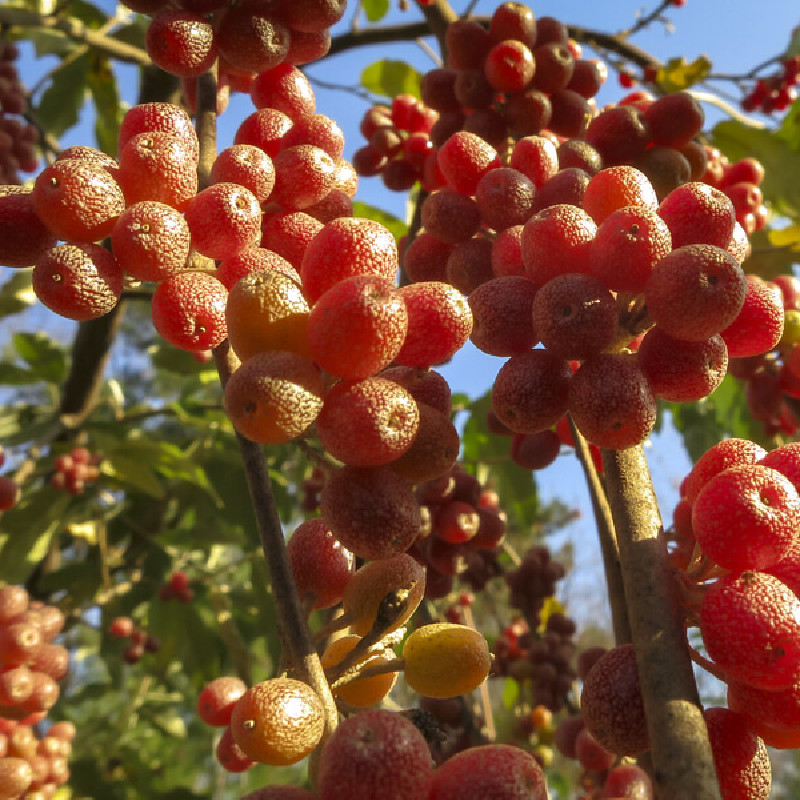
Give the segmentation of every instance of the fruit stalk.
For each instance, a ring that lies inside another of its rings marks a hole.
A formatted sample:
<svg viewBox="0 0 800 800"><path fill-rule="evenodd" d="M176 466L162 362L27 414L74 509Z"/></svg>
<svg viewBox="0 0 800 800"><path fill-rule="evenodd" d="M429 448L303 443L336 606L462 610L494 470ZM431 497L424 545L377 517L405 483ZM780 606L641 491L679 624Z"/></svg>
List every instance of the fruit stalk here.
<svg viewBox="0 0 800 800"><path fill-rule="evenodd" d="M653 776L658 798L690 797L694 800L719 800L720 793L706 727L693 674L676 585L667 558L666 541L647 463L641 445L621 451L602 450L607 490L615 527L633 643L635 647L654 766Z"/></svg>

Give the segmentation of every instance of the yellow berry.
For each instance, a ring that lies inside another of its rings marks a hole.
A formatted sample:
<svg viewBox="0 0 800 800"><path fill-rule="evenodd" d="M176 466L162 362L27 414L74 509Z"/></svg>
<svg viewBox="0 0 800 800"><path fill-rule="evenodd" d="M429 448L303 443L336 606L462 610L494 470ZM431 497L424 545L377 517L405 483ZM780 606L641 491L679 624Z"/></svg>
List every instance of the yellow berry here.
<svg viewBox="0 0 800 800"><path fill-rule="evenodd" d="M333 690L334 696L351 705L362 708L370 707L379 703L393 687L397 673L390 672L363 678L357 678ZM332 641L321 656L322 667L327 669L336 665L362 640L357 635L348 635ZM358 663L362 668L370 668L388 663L393 654L389 653L370 651L361 658Z"/></svg>

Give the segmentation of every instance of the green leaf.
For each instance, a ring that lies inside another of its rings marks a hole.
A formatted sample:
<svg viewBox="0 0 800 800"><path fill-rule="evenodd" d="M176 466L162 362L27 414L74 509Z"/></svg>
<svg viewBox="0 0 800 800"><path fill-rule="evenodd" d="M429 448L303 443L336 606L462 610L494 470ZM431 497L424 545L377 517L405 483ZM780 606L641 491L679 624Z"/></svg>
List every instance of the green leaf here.
<svg viewBox="0 0 800 800"><path fill-rule="evenodd" d="M124 488L132 488L159 499L164 496L164 489L163 482L156 473L145 461L116 452L105 453L100 468L102 474L117 481Z"/></svg>
<svg viewBox="0 0 800 800"><path fill-rule="evenodd" d="M24 583L47 553L53 538L62 525L62 517L70 503L70 495L46 487L40 491L29 493L13 508L0 514L0 526L2 530L0 537L0 580L13 584Z"/></svg>
<svg viewBox="0 0 800 800"><path fill-rule="evenodd" d="M80 21L90 28L97 29L108 23L108 15L94 5L83 0L70 0L69 9L70 16Z"/></svg>
<svg viewBox="0 0 800 800"><path fill-rule="evenodd" d="M687 62L684 57L670 59L666 64L658 70L656 81L663 90L669 93L682 91L703 80L711 70L712 64L706 56L702 55L692 62Z"/></svg>
<svg viewBox="0 0 800 800"><path fill-rule="evenodd" d="M20 28L18 39L32 42L36 57L40 58L47 55L55 55L63 58L75 49L75 43L67 37L65 33L54 29L38 28Z"/></svg>
<svg viewBox="0 0 800 800"><path fill-rule="evenodd" d="M77 124L80 112L87 95L87 75L91 58L88 52L71 61L65 62L64 66L53 73L49 86L42 96L35 113L37 119L44 128L55 137L59 137L66 131Z"/></svg>
<svg viewBox="0 0 800 800"><path fill-rule="evenodd" d="M503 682L503 688L502 699L503 707L508 710L514 708L519 697L520 693L520 687L518 682L510 677L506 677Z"/></svg>
<svg viewBox="0 0 800 800"><path fill-rule="evenodd" d="M16 270L10 279L6 280L0 288L0 317L10 316L24 310L37 302L36 296L32 288L32 270Z"/></svg>
<svg viewBox="0 0 800 800"><path fill-rule="evenodd" d="M379 21L388 13L390 5L388 0L362 0L362 6L368 21L373 22Z"/></svg>
<svg viewBox="0 0 800 800"><path fill-rule="evenodd" d="M389 213L359 201L353 203L353 215L356 217L364 217L379 222L392 232L396 239L398 239L407 234L408 226L401 220L395 216Z"/></svg>
<svg viewBox="0 0 800 800"><path fill-rule="evenodd" d="M776 133L777 136L788 144L793 150L800 150L800 99L796 99L793 103L783 120Z"/></svg>
<svg viewBox="0 0 800 800"><path fill-rule="evenodd" d="M0 365L0 385L25 385L39 382L39 378L34 374L32 370L25 368L3 361Z"/></svg>
<svg viewBox="0 0 800 800"><path fill-rule="evenodd" d="M800 171L800 151L795 151L773 131L749 127L735 120L726 120L717 124L713 130L713 142L728 158L732 163L750 155L761 162L765 169L765 177L761 185L765 200L770 203L777 213L793 217L800 217L800 182L796 179Z"/></svg>
<svg viewBox="0 0 800 800"><path fill-rule="evenodd" d="M112 156L117 156L118 135L123 114L118 91L116 79L107 58L93 53L87 75L87 84L93 96L95 108L95 136L99 149Z"/></svg>
<svg viewBox="0 0 800 800"><path fill-rule="evenodd" d="M421 74L405 62L386 59L375 63L365 68L361 75L361 85L368 90L376 94L388 97L394 97L401 94L410 94L418 98L420 97L420 90Z"/></svg>
<svg viewBox="0 0 800 800"><path fill-rule="evenodd" d="M786 247L796 252L800 252L800 225L795 224L782 229L775 229L768 231L768 237L771 244L776 247Z"/></svg>
<svg viewBox="0 0 800 800"><path fill-rule="evenodd" d="M64 352L51 338L42 333L35 333L19 332L12 337L12 341L19 355L30 367L32 372L38 379L58 383L62 381L66 374L66 360Z"/></svg>

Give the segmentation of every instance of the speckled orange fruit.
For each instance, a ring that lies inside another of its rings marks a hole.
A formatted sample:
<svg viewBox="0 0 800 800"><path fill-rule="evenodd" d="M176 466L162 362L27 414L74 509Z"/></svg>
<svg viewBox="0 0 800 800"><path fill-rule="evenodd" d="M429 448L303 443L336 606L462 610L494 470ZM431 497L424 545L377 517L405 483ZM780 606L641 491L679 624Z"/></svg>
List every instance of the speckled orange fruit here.
<svg viewBox="0 0 800 800"><path fill-rule="evenodd" d="M282 766L297 763L314 749L322 736L324 725L324 713L321 701L311 687L300 681L285 677L278 677L254 685L237 702L232 714L231 729L234 741L253 760L273 766Z"/></svg>
<svg viewBox="0 0 800 800"><path fill-rule="evenodd" d="M351 705L362 708L366 708L378 704L392 688L396 679L396 673L385 673L368 677L355 679L333 690L334 696ZM361 637L354 635L347 635L334 640L330 643L321 656L321 664L325 669L337 665L358 643ZM388 663L393 654L383 649L378 652L370 651L357 662L363 667L370 668Z"/></svg>
<svg viewBox="0 0 800 800"><path fill-rule="evenodd" d="M437 698L455 697L469 692L479 686L488 675L491 664L491 655L485 638L476 630L468 626L449 623L436 623L418 628L407 639L402 653L405 660L405 679L409 686L422 695Z"/></svg>

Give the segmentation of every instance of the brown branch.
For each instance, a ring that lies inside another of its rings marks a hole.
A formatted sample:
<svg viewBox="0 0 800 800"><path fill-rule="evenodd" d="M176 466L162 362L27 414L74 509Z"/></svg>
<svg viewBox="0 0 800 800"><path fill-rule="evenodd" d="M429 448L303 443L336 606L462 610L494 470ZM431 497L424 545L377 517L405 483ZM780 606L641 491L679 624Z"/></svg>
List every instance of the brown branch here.
<svg viewBox="0 0 800 800"><path fill-rule="evenodd" d="M619 553L614 523L605 490L595 467L593 459L586 440L578 430L571 416L567 415L575 446L576 454L585 474L598 531L615 640L617 645L631 642L631 633L619 557Z"/></svg>
<svg viewBox="0 0 800 800"><path fill-rule="evenodd" d="M616 531L629 618L637 660L654 764L653 778L658 798L691 798L695 800L721 800L715 768L693 672L676 582L669 565L666 541L647 463L641 446L619 451L602 451L607 490Z"/></svg>

